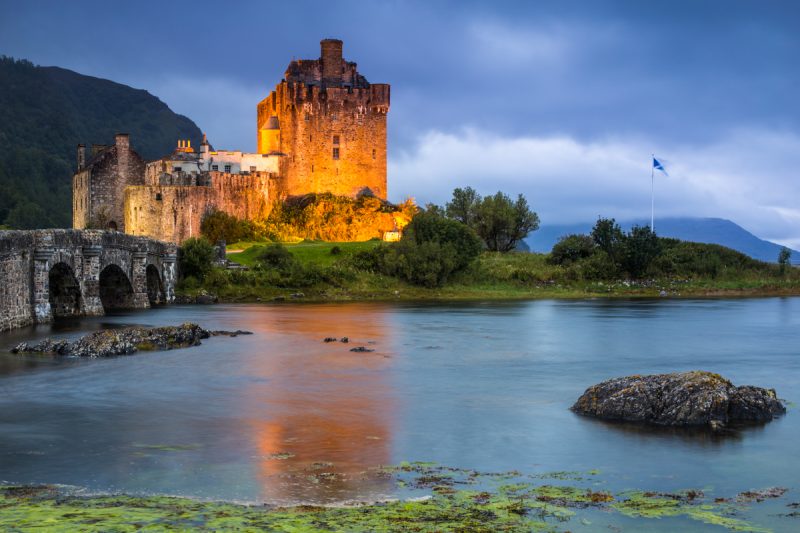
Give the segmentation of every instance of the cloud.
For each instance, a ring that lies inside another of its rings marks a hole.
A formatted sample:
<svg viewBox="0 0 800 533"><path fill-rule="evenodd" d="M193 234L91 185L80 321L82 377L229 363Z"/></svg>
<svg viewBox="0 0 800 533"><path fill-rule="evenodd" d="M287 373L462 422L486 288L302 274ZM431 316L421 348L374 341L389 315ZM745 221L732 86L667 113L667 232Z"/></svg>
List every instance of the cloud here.
<svg viewBox="0 0 800 533"><path fill-rule="evenodd" d="M256 143L256 104L269 94L267 89L252 85L245 84L233 79L210 76L193 77L169 75L146 81L144 84L152 94L156 95L175 112L190 117L208 137L214 148L240 150L254 152Z"/></svg>
<svg viewBox="0 0 800 533"><path fill-rule="evenodd" d="M470 49L476 54L470 59L479 60L482 65L501 70L509 67L556 66L563 62L568 51L569 42L553 28L542 29L536 28L517 28L494 21L474 21L467 30L472 45Z"/></svg>
<svg viewBox="0 0 800 533"><path fill-rule="evenodd" d="M590 221L601 215L619 219L650 218L650 154L654 148L642 138L612 138L590 142L578 140L568 135L505 137L469 127L454 134L432 130L419 137L415 146L391 158L389 173L390 192L395 199L413 195L421 202L445 203L454 187L470 185L485 195L500 190L511 194L524 193L545 224ZM800 240L799 212L796 206L800 193L794 161L800 150L800 136L788 133L741 130L730 134L716 143L699 146L661 145L657 153L674 162L667 177L657 173L655 183L655 216L719 217L731 219L762 237L796 245Z"/></svg>

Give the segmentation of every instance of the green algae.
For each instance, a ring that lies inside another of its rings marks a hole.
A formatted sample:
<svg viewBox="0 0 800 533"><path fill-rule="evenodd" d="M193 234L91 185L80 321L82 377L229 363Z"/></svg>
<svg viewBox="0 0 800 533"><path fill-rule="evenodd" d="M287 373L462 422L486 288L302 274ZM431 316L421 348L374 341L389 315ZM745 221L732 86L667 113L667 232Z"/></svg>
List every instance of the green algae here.
<svg viewBox="0 0 800 533"><path fill-rule="evenodd" d="M612 504L611 508L629 517L639 518L658 519L668 517L685 517L712 525L720 526L733 531L767 532L771 530L756 526L745 521L731 516L742 509L726 503L697 503L698 500L702 502L702 492L699 499L694 491L688 491L671 494L665 494L637 491L632 491L620 495L620 500Z"/></svg>
<svg viewBox="0 0 800 533"><path fill-rule="evenodd" d="M740 498L709 498L700 490L665 493L634 491L618 493L596 489L597 479L592 479L589 487L574 483L562 484L564 475L538 476L548 480L544 484L516 471L495 473L448 467L430 463L404 463L380 469L395 479L399 490L426 494L419 497L344 506L304 506L288 507L252 506L165 496L138 497L123 495L87 496L55 486L0 487L0 531L164 531L250 531L325 532L338 531L495 532L563 531L588 526L599 528L613 525L615 515L639 521L689 519L732 531L769 531L745 520L748 507L764 500L761 496L780 498L786 490L774 488L745 493L760 496L743 502Z"/></svg>

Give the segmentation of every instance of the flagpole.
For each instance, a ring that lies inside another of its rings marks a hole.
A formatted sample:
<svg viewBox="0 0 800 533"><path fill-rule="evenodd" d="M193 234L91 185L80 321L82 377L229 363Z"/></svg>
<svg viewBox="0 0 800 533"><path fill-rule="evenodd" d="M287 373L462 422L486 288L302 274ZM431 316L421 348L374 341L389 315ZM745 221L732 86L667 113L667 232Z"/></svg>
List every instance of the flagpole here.
<svg viewBox="0 0 800 533"><path fill-rule="evenodd" d="M651 232L654 232L654 165L654 154L651 154L652 158L651 159L651 215Z"/></svg>

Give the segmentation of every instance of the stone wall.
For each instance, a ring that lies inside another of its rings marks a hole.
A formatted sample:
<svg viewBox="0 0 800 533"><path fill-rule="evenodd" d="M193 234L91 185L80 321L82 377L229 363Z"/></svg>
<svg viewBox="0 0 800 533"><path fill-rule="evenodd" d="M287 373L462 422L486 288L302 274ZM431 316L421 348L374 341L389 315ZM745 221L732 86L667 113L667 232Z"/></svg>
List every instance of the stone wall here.
<svg viewBox="0 0 800 533"><path fill-rule="evenodd" d="M265 218L269 213L273 201L277 196L279 182L276 175L271 173L229 174L218 172L209 172L206 185L189 186L155 185L130 187L125 190L125 222L128 233L176 243L180 243L189 238L199 236L201 223L204 216L216 210L222 211L241 219L252 220Z"/></svg>
<svg viewBox="0 0 800 533"><path fill-rule="evenodd" d="M129 307L148 308L150 304L147 269L155 272L160 283L157 303L174 301L177 250L175 245L113 232L94 230L35 230L31 231L0 231L0 303L0 331L36 323L45 323L60 315L101 315L105 313L100 295L105 273L118 268L130 286Z"/></svg>

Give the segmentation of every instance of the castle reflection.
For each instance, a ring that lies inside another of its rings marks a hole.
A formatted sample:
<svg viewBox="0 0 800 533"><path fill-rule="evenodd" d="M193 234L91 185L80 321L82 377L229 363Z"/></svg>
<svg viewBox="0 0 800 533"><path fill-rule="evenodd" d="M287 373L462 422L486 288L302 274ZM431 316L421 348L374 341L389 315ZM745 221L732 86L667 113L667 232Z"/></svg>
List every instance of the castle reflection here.
<svg viewBox="0 0 800 533"><path fill-rule="evenodd" d="M387 369L391 363L391 329L386 315L367 303L334 306L278 306L258 315L252 329L263 331L272 344L263 348L253 362L252 374L266 378L250 385L244 396L249 404L245 411L253 415L248 422L257 454L252 458L264 502L324 502L370 499L390 492L392 487L388 480L375 471L376 466L389 464L395 399ZM350 343L335 342L324 343L322 338L327 337L350 337ZM365 346L376 351L367 353L350 352L355 346Z"/></svg>

